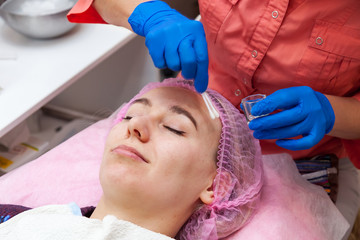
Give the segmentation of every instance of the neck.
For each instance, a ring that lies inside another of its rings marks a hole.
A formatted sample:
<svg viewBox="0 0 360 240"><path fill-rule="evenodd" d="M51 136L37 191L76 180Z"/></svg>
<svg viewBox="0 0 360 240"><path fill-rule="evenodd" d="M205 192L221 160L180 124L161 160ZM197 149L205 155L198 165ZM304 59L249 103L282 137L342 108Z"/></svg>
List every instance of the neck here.
<svg viewBox="0 0 360 240"><path fill-rule="evenodd" d="M188 214L178 214L175 209L168 211L164 209L154 212L154 211L142 209L138 207L133 206L125 206L127 207L118 206L121 204L114 204L110 201L106 200L103 195L90 218L98 219L102 220L106 215L112 215L117 217L118 219L123 220L130 222L154 232L160 233L173 238L175 237L177 233L190 216L193 209L189 209Z"/></svg>

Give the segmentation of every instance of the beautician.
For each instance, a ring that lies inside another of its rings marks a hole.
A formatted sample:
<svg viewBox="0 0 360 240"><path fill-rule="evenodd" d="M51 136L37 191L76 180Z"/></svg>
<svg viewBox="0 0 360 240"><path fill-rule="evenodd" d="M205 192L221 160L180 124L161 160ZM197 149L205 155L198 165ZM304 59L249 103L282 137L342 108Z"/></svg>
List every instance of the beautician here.
<svg viewBox="0 0 360 240"><path fill-rule="evenodd" d="M359 187L356 168L360 168L360 139L360 118L360 0L268 0L199 0L201 23L188 19L161 1L125 0L80 0L68 15L69 21L85 23L107 23L125 27L146 38L146 44L155 65L160 68L167 67L176 71L181 70L184 77L188 79L194 79L196 88L201 93L208 87L213 88L221 93L240 109L241 100L248 95L259 93L268 95L266 99L256 105L252 111L255 116L274 112L276 113L250 121L249 127L254 131L254 136L261 140L262 154L280 153L287 152L295 159L309 158L321 154L336 154L339 159L339 191L336 205L352 225L360 204Z"/></svg>

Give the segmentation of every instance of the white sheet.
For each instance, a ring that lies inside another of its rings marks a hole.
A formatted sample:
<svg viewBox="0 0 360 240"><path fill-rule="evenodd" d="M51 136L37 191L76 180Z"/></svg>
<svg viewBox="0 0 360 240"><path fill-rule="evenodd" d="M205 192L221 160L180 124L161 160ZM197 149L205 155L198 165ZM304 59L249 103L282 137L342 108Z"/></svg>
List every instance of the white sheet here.
<svg viewBox="0 0 360 240"><path fill-rule="evenodd" d="M161 234L156 233L126 221L119 220L114 216L108 215L103 220L91 219L81 216L79 208L75 209L73 204L69 205L50 205L29 210L19 214L4 223L0 224L0 239L3 240L86 240L128 240L132 239L151 240L169 240L174 239Z"/></svg>

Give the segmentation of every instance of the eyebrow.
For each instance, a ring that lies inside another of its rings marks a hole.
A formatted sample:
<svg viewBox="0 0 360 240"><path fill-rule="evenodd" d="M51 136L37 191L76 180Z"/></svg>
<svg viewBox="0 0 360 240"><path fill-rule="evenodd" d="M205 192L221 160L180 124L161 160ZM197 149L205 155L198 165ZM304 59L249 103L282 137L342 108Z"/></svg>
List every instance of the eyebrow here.
<svg viewBox="0 0 360 240"><path fill-rule="evenodd" d="M135 100L130 104L132 105L136 103L140 103L145 105L151 107L152 105L149 99L145 98L140 98Z"/></svg>
<svg viewBox="0 0 360 240"><path fill-rule="evenodd" d="M169 108L170 111L172 112L186 116L192 122L196 129L197 131L197 123L195 119L190 112L181 107L177 105L174 105ZM132 105L138 103L151 107L152 105L151 101L149 99L145 98L140 98L135 100L130 104Z"/></svg>
<svg viewBox="0 0 360 240"><path fill-rule="evenodd" d="M173 113L181 114L189 118L190 120L194 125L197 130L197 123L195 119L191 114L191 113L186 110L183 108L179 106L175 105L170 107L170 111L175 112Z"/></svg>

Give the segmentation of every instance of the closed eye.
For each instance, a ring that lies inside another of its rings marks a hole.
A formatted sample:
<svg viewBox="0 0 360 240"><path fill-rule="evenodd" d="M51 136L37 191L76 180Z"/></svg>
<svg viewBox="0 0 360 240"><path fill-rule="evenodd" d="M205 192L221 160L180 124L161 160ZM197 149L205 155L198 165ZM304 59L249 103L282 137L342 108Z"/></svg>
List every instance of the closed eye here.
<svg viewBox="0 0 360 240"><path fill-rule="evenodd" d="M165 128L171 132L176 134L180 136L184 136L185 132L180 130L175 129L168 126L164 125ZM128 121L132 119L134 117L130 116L126 116L121 119Z"/></svg>
<svg viewBox="0 0 360 240"><path fill-rule="evenodd" d="M184 136L185 132L183 131L177 130L168 126L164 125L165 128L174 133L180 136Z"/></svg>

